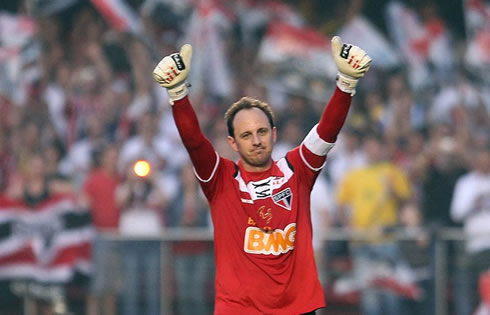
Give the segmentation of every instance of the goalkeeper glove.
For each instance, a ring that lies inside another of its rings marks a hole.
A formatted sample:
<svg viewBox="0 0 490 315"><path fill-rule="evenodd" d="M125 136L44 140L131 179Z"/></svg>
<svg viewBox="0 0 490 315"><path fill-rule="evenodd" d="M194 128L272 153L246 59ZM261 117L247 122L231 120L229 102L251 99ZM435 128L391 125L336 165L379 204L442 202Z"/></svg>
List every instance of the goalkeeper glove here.
<svg viewBox="0 0 490 315"><path fill-rule="evenodd" d="M338 88L343 91L352 95L354 95L358 79L364 76L364 75L368 70L372 60L363 50L356 46L348 44L342 44L341 38L338 36L334 36L331 41L332 45L332 52L338 70L337 83Z"/></svg>
<svg viewBox="0 0 490 315"><path fill-rule="evenodd" d="M181 47L180 52L165 56L158 64L153 71L153 76L156 82L160 84L162 87L166 88L169 96L171 105L173 105L175 101L182 99L188 94L188 87L190 86L186 81L190 69L192 54L192 47L190 44L186 44Z"/></svg>

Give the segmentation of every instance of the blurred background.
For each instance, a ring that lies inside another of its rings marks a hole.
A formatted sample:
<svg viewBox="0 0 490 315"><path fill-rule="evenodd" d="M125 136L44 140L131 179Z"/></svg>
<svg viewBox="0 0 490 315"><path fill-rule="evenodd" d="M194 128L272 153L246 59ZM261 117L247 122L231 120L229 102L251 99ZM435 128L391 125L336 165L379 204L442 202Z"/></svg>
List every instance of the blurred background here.
<svg viewBox="0 0 490 315"><path fill-rule="evenodd" d="M275 111L279 137L273 156L277 158L299 143L318 120L335 87L336 70L330 51L330 38L335 34L365 50L373 59L371 69L360 82L345 125L312 192L312 213L317 263L328 306L318 314L454 314L469 315L490 314L490 2L486 0L415 0L411 1L315 0L264 1L244 0L0 0L0 314L127 314L213 314L214 274L211 225L206 202L198 186L173 121L166 92L153 81L152 70L163 56L177 51L184 42L194 46L191 76L191 99L203 129L221 156L238 159L228 146L223 114L230 104L245 95L269 102Z"/></svg>

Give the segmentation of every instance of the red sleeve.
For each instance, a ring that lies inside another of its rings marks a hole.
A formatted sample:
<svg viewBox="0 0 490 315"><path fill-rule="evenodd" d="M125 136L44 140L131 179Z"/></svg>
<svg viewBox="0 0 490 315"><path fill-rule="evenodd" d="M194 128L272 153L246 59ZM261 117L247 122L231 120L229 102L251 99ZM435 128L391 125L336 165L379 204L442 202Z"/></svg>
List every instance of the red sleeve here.
<svg viewBox="0 0 490 315"><path fill-rule="evenodd" d="M198 121L196 114L191 105L188 97L183 98L183 99L176 101L172 108L174 119L181 138L189 154L197 174L201 180L206 180L210 178L218 162L218 157L210 141L203 134Z"/></svg>
<svg viewBox="0 0 490 315"><path fill-rule="evenodd" d="M300 148L300 155L304 162L311 170L320 171L324 165L326 156L324 154L314 153L306 147L305 142L319 137L321 142L326 142L333 146L348 114L351 102L351 95L336 88L329 102L323 112L315 132L314 128L307 137ZM329 145L325 144L320 144L320 148ZM316 144L315 146L309 148L314 148L318 146ZM318 151L323 152L323 149Z"/></svg>
<svg viewBox="0 0 490 315"><path fill-rule="evenodd" d="M350 107L352 96L348 93L342 92L340 89L336 88L334 93L329 102L324 110L318 125L317 130L318 134L321 138L327 142L332 143L336 141L338 133L339 133L344 123L348 113Z"/></svg>

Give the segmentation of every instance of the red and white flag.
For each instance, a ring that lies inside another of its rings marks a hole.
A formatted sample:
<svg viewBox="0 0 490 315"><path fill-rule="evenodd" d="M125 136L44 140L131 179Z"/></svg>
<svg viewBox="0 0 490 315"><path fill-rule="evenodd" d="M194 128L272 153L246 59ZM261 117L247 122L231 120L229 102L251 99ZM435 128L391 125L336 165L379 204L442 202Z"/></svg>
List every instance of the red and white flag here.
<svg viewBox="0 0 490 315"><path fill-rule="evenodd" d="M191 16L185 37L185 42L192 44L194 51L200 52L193 55L192 62L192 70L190 73L190 80L197 91L203 89L216 96L229 97L233 91L233 80L230 71L229 61L225 50L226 45L220 33L231 31L231 22L234 17L232 13L218 1L214 0L196 0L196 6Z"/></svg>
<svg viewBox="0 0 490 315"><path fill-rule="evenodd" d="M18 201L8 199L0 196L0 249L0 280L30 280L40 283L66 283L71 280L77 271L87 275L91 268L91 243L95 233L92 226L88 209L80 208L72 196L64 195L62 196L53 196L34 208L29 207Z"/></svg>
<svg viewBox="0 0 490 315"><path fill-rule="evenodd" d="M385 37L382 33L377 30L368 20L360 16L357 16L340 30L339 34L344 42L350 43L358 46L368 53L368 54L372 59L372 66L387 69L395 67L400 64L400 57L395 48Z"/></svg>
<svg viewBox="0 0 490 315"><path fill-rule="evenodd" d="M395 42L403 57L409 66L409 79L412 86L417 89L431 83L434 77L429 73L428 65L431 64L439 71L443 73L451 68L454 64L455 59L453 53L448 32L442 20L436 18L423 22L415 12L398 1L393 1L388 4L387 9L387 21L391 39Z"/></svg>
<svg viewBox="0 0 490 315"><path fill-rule="evenodd" d="M273 102L278 106L284 105L284 95L289 94L300 95L312 100L321 102L328 98L328 94L336 76L337 69L331 54L331 48L330 39L326 37L316 29L279 22L270 22L265 36L260 44L258 53L259 71L258 75L270 94L278 98Z"/></svg>
<svg viewBox="0 0 490 315"><path fill-rule="evenodd" d="M136 33L140 32L142 28L142 24L139 16L137 12L130 7L124 0L91 0L92 3L113 28L119 31L122 31Z"/></svg>

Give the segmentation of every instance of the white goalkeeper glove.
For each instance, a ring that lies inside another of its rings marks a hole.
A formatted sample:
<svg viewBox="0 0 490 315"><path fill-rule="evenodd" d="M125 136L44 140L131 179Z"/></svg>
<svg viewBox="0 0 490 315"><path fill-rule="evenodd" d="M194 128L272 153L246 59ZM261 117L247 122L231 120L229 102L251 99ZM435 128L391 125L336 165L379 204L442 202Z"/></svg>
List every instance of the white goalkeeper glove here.
<svg viewBox="0 0 490 315"><path fill-rule="evenodd" d="M332 51L335 62L338 69L337 85L339 89L354 96L358 79L364 76L364 75L368 70L372 61L365 51L356 46L348 44L342 44L341 38L338 36L334 36L331 41L332 45Z"/></svg>
<svg viewBox="0 0 490 315"><path fill-rule="evenodd" d="M153 71L153 76L156 82L160 84L162 87L166 88L169 96L171 105L176 101L184 98L188 93L188 87L190 86L186 81L190 69L192 54L192 47L190 44L186 44L181 47L180 52L165 56L158 64Z"/></svg>

